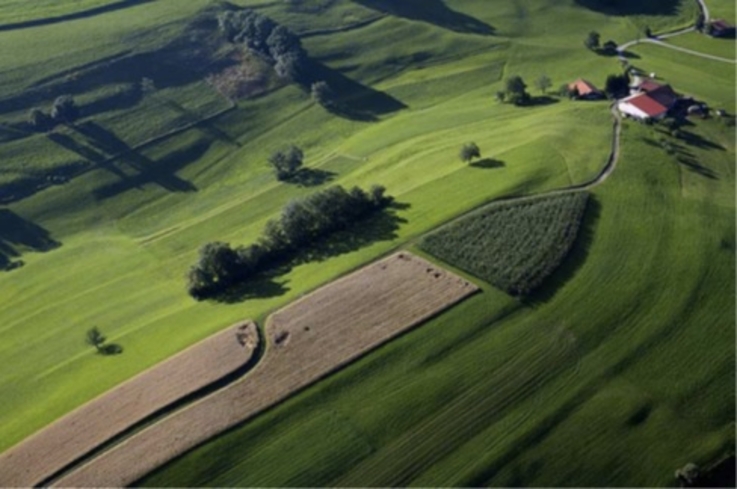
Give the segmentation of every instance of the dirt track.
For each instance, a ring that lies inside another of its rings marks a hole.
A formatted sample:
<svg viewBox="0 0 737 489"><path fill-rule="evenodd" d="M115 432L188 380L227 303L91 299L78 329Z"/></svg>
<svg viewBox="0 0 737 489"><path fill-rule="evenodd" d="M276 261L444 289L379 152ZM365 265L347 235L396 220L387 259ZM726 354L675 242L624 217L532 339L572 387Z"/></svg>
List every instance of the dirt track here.
<svg viewBox="0 0 737 489"><path fill-rule="evenodd" d="M333 282L272 315L266 324L267 350L264 357L254 370L236 383L201 400L133 436L53 484L60 486L125 486L133 483L148 473L184 452L277 403L401 333L439 313L477 291L477 287L467 281L407 252L402 252L370 265L348 276Z"/></svg>
<svg viewBox="0 0 737 489"><path fill-rule="evenodd" d="M39 484L96 448L100 445L156 412L178 400L244 367L250 359L258 341L258 333L254 323L246 321L208 338L126 382L86 404L0 455L0 487L25 487Z"/></svg>

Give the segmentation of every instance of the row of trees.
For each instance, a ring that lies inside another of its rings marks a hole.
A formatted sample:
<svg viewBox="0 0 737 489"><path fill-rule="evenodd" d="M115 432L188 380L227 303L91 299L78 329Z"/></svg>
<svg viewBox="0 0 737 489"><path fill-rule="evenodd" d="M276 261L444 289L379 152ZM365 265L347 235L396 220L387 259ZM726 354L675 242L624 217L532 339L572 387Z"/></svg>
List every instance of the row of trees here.
<svg viewBox="0 0 737 489"><path fill-rule="evenodd" d="M40 108L32 108L29 113L29 122L34 129L42 132L50 130L55 126L59 124L71 124L79 118L80 112L72 95L62 95L55 99L49 112L48 113Z"/></svg>
<svg viewBox="0 0 737 489"><path fill-rule="evenodd" d="M218 242L209 243L200 249L198 262L188 272L188 293L197 300L202 300L221 294L237 283L241 283L290 259L300 250L313 245L330 234L347 228L390 205L393 199L386 195L384 187L375 185L367 192L357 186L347 190L340 186L333 186L304 198L291 200L284 208L279 218L268 221L260 239L254 245L232 248L228 243Z"/></svg>
<svg viewBox="0 0 737 489"><path fill-rule="evenodd" d="M303 78L308 58L299 38L286 27L278 24L271 19L253 10L245 8L240 10L229 10L218 14L218 21L219 29L230 42L244 44L250 49L264 56L271 61L277 74L282 78L294 81L299 81Z"/></svg>

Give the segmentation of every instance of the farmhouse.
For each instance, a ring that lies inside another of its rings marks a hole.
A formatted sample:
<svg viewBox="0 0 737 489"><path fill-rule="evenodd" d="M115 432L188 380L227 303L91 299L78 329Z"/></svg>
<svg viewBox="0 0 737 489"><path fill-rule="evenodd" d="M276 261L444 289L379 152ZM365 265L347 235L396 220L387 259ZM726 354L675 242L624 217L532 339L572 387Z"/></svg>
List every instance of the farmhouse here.
<svg viewBox="0 0 737 489"><path fill-rule="evenodd" d="M590 82L582 78L579 78L568 85L568 92L578 99L585 99L589 100L600 99L604 97L604 93L599 90Z"/></svg>
<svg viewBox="0 0 737 489"><path fill-rule="evenodd" d="M678 100L678 96L669 84L660 84L650 79L642 79L636 76L630 87L630 96L620 100L618 103L618 108L622 114L642 120L661 119L667 114L670 109L674 107Z"/></svg>
<svg viewBox="0 0 737 489"><path fill-rule="evenodd" d="M659 102L646 93L637 93L620 100L617 105L619 111L626 116L641 120L646 120L661 119L667 115L669 108Z"/></svg>
<svg viewBox="0 0 737 489"><path fill-rule="evenodd" d="M729 23L722 19L718 19L713 21L709 25L709 34L713 37L735 37L735 26Z"/></svg>

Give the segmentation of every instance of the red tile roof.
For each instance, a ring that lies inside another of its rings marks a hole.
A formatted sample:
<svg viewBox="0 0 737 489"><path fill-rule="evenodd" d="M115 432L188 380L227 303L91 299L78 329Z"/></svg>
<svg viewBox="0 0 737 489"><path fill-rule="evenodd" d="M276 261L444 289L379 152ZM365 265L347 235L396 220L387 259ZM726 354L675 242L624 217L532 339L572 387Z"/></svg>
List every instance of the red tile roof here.
<svg viewBox="0 0 737 489"><path fill-rule="evenodd" d="M644 93L625 100L623 101L629 103L645 113L650 117L656 117L668 111L668 108L660 103L656 100L650 97L650 95Z"/></svg>
<svg viewBox="0 0 737 489"><path fill-rule="evenodd" d="M636 88L644 92L649 92L660 89L664 86L650 79L646 79L639 84Z"/></svg>
<svg viewBox="0 0 737 489"><path fill-rule="evenodd" d="M669 108L675 104L679 96L674 91L670 85L663 85L649 79L646 79L639 84L635 88L641 92L645 93L662 105Z"/></svg>
<svg viewBox="0 0 737 489"><path fill-rule="evenodd" d="M580 78L573 82L568 85L568 89L572 90L576 89L579 95L583 96L591 94L595 94L602 93L594 85L586 80Z"/></svg>

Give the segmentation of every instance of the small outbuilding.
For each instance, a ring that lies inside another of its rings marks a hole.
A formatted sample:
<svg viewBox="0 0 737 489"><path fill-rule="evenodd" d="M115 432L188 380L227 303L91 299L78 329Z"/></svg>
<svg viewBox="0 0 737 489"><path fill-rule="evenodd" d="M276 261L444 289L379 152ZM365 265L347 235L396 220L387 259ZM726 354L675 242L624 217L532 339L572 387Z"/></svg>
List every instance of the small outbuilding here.
<svg viewBox="0 0 737 489"><path fill-rule="evenodd" d="M576 99L596 100L604 98L604 93L597 88L590 82L582 78L579 78L568 85L568 92L572 94Z"/></svg>

